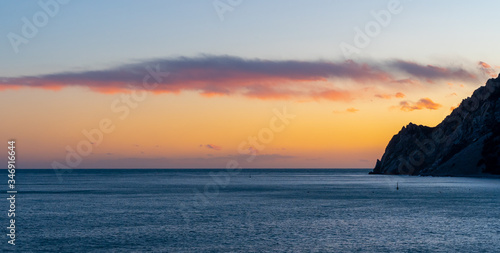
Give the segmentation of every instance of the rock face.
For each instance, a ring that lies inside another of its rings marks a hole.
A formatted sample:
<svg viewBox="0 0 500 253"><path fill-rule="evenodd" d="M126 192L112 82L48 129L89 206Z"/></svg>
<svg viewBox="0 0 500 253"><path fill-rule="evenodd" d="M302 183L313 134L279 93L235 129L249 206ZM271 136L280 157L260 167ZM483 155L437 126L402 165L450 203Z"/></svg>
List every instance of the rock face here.
<svg viewBox="0 0 500 253"><path fill-rule="evenodd" d="M429 127L410 123L401 129L390 141L381 160L377 160L376 165L371 174L398 174L444 176L469 176L491 174L500 175L500 74L498 78L488 80L485 86L478 88L471 97L464 99L460 105L436 127Z"/></svg>

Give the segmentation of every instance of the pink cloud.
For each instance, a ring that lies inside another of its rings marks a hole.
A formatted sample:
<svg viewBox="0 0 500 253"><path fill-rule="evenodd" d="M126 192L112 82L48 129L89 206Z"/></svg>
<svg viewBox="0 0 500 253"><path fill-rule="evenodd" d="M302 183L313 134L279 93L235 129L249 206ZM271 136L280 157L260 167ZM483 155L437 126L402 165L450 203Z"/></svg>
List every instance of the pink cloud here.
<svg viewBox="0 0 500 253"><path fill-rule="evenodd" d="M406 95L405 94L401 92L397 92L397 93L393 95L394 94L376 94L375 97L385 99L392 99L393 97L398 98L404 98Z"/></svg>
<svg viewBox="0 0 500 253"><path fill-rule="evenodd" d="M398 92L395 94L396 99L397 98L404 98L406 95L404 93Z"/></svg>
<svg viewBox="0 0 500 253"><path fill-rule="evenodd" d="M400 102L400 109L403 111L408 111L421 110L423 109L436 110L443 106L442 105L434 102L429 98L423 98L421 99L415 103L413 103L408 101L404 101Z"/></svg>
<svg viewBox="0 0 500 253"><path fill-rule="evenodd" d="M315 100L350 101L355 98L363 86L376 86L419 85L419 80L428 80L428 82L444 79L468 81L476 76L472 73L460 68L440 67L399 60L393 61L364 63L352 61L310 61L249 59L227 56L202 56L193 58L183 57L152 60L95 71L65 72L36 76L26 76L11 78L0 78L0 90L27 87L57 90L67 87L85 87L93 91L103 93L126 93L136 89L144 89L143 82L159 84L151 92L156 93L179 93L185 91L195 91L206 97L238 95L251 98L274 100L279 99L293 99L305 101ZM391 95L401 99L400 94ZM346 87L345 82L351 85Z"/></svg>
<svg viewBox="0 0 500 253"><path fill-rule="evenodd" d="M479 61L478 63L479 67L482 71L485 74L493 78L495 78L497 74L496 73L495 69L490 65L489 64L482 61Z"/></svg>

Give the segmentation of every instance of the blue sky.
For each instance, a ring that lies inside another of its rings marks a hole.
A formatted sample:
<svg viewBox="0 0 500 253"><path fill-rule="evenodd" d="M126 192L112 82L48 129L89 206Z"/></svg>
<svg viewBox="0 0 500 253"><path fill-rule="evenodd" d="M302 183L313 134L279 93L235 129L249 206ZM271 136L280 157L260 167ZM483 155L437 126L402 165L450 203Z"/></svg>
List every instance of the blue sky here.
<svg viewBox="0 0 500 253"><path fill-rule="evenodd" d="M54 72L65 70L94 69L144 59L179 56L196 56L202 54L220 55L224 54L249 58L278 59L320 59L335 60L344 58L338 45L342 42L352 43L355 27L362 27L373 18L369 12L386 9L387 1L244 1L230 12L225 13L223 22L219 19L212 1L73 1L61 6L59 11L28 43L19 47L19 53L15 54L6 35L10 32L21 34L22 17L32 18L41 8L36 1L3 1L0 16L2 40L0 40L1 55L0 76L12 76ZM383 59L398 58L433 63L439 62L463 64L480 60L493 63L500 58L500 51L494 50L500 38L497 27L500 22L498 12L500 1L406 1L402 0L403 12L392 16L391 23L362 50L360 57L370 59Z"/></svg>

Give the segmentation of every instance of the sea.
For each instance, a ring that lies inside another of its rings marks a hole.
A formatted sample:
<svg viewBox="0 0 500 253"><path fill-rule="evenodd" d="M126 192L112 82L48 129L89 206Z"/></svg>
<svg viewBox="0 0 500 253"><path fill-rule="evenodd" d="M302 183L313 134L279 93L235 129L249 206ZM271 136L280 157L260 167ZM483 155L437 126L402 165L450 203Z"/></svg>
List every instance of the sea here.
<svg viewBox="0 0 500 253"><path fill-rule="evenodd" d="M15 245L9 244L8 194L6 185L1 203L3 207L0 218L3 226L2 252L500 252L500 178L436 177L369 175L367 169L245 169L241 170L207 169L76 169L62 173L52 170L20 170L16 171ZM7 183L7 173L2 173L3 177Z"/></svg>

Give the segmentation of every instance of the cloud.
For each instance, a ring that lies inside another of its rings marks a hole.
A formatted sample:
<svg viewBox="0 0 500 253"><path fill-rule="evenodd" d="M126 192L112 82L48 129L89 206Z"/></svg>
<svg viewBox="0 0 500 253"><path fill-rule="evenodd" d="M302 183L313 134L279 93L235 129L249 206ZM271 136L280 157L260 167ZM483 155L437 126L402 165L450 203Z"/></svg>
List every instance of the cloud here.
<svg viewBox="0 0 500 253"><path fill-rule="evenodd" d="M376 94L375 97L385 99L390 99L394 97L397 98L404 98L406 95L405 94L401 92L397 92L397 93L393 95L391 94Z"/></svg>
<svg viewBox="0 0 500 253"><path fill-rule="evenodd" d="M336 87L332 84L331 79L349 80L357 83L391 81L391 76L377 67L352 61L338 62L316 61L298 61L292 60L278 61L254 59L246 59L228 56L203 56L194 58L179 57L181 58L152 60L133 64L128 64L109 69L79 72L66 72L37 76L29 76L14 78L3 78L0 87L4 88L19 87L34 87L54 90L72 86L83 86L95 91L104 93L127 92L138 87L142 87L144 79L150 85L158 78L159 84L152 92L161 93L166 92L177 93L183 91L196 91L205 96L237 94L253 98L270 99L308 98L332 100L350 100L350 92Z"/></svg>
<svg viewBox="0 0 500 253"><path fill-rule="evenodd" d="M200 147L204 147L210 149L218 151L222 149L222 147L215 145L211 144L208 144L204 145L200 145Z"/></svg>
<svg viewBox="0 0 500 253"><path fill-rule="evenodd" d="M376 94L375 97L385 99L391 99L392 97L392 95L388 94Z"/></svg>
<svg viewBox="0 0 500 253"><path fill-rule="evenodd" d="M400 102L400 109L404 111L408 111L419 110L423 109L436 110L443 106L442 105L434 102L430 99L428 98L423 98L421 99L415 103L410 102L408 101L404 101Z"/></svg>
<svg viewBox="0 0 500 253"><path fill-rule="evenodd" d="M396 99L397 98L404 98L406 95L404 93L398 92L395 94Z"/></svg>
<svg viewBox="0 0 500 253"><path fill-rule="evenodd" d="M392 83L401 84L413 85L417 85L420 84L420 81L408 78L406 79L401 79L392 81Z"/></svg>
<svg viewBox="0 0 500 253"><path fill-rule="evenodd" d="M352 107L350 108L346 108L348 109L340 111L338 110L334 110L333 113L354 113L359 111L360 110Z"/></svg>
<svg viewBox="0 0 500 253"><path fill-rule="evenodd" d="M440 67L432 65L424 65L413 62L400 60L396 60L392 62L392 67L418 78L426 80L427 82L431 82L438 80L462 80L473 81L478 77L476 75L462 68L450 67Z"/></svg>
<svg viewBox="0 0 500 253"><path fill-rule="evenodd" d="M478 65L480 65L480 67L483 67L488 69L491 68L491 65L488 64L482 61L480 61L479 60Z"/></svg>
<svg viewBox="0 0 500 253"><path fill-rule="evenodd" d="M151 92L158 93L178 93L184 91L195 91L206 97L238 95L260 99L305 99L343 101L355 99L360 86L379 85L417 85L420 78L429 82L444 79L468 81L475 78L475 74L459 68L425 65L401 60L365 63L352 61L320 61L278 60L248 59L230 56L214 56L206 55L198 57L182 57L147 60L106 69L76 72L64 72L35 76L25 76L9 78L0 78L0 90L27 87L48 89L57 91L65 87L84 87L97 92L106 93L129 92L136 89L145 89L144 84L158 84Z"/></svg>
<svg viewBox="0 0 500 253"><path fill-rule="evenodd" d="M490 65L489 64L482 61L479 61L478 64L481 71L485 74L493 78L497 77L496 76L496 72L494 68Z"/></svg>
<svg viewBox="0 0 500 253"><path fill-rule="evenodd" d="M452 106L450 107L450 111L452 111L460 106L460 104L459 102L456 106Z"/></svg>

